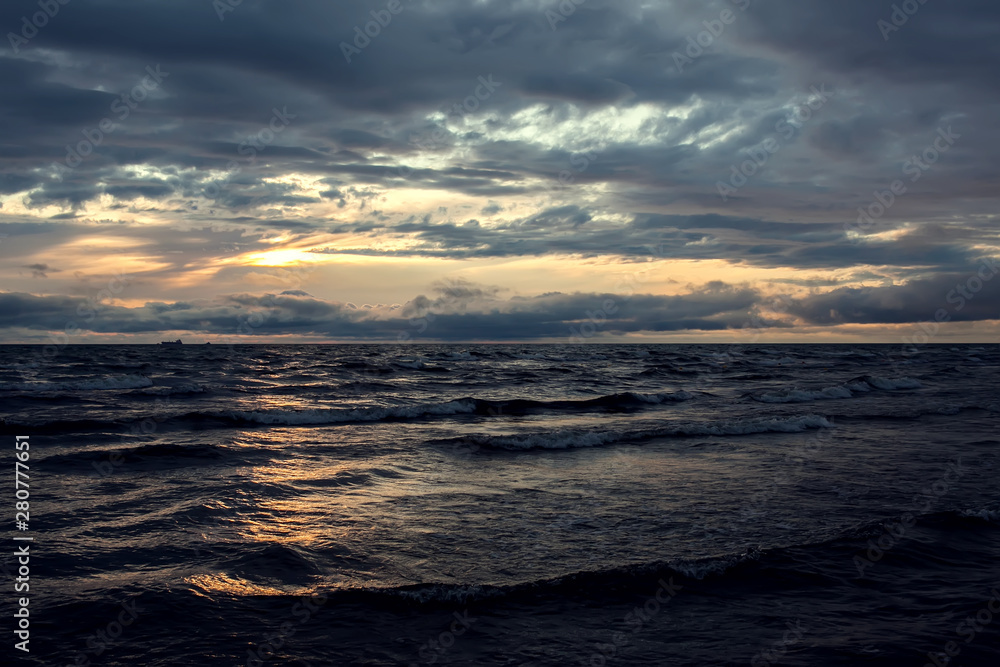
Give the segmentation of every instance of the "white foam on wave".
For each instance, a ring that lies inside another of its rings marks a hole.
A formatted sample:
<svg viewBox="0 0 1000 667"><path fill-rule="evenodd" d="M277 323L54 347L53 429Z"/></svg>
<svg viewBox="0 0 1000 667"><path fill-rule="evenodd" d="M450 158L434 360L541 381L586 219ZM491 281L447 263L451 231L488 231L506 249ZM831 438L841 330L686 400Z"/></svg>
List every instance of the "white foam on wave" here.
<svg viewBox="0 0 1000 667"><path fill-rule="evenodd" d="M842 385L853 392L862 393L869 392L874 388L866 382L862 381L856 382L849 382Z"/></svg>
<svg viewBox="0 0 1000 667"><path fill-rule="evenodd" d="M146 377L137 375L122 375L99 378L94 378L72 382L31 382L0 384L0 390L5 391L38 392L131 389L149 387L153 385L153 381Z"/></svg>
<svg viewBox="0 0 1000 667"><path fill-rule="evenodd" d="M473 413L477 409L474 400L463 399L439 404L428 404L408 406L370 407L351 409L316 409L296 411L278 410L252 411L235 411L228 414L232 417L255 423L270 425L314 425L364 421L378 421L388 419L414 418L431 415L451 415Z"/></svg>
<svg viewBox="0 0 1000 667"><path fill-rule="evenodd" d="M676 401L680 402L690 400L696 397L689 392L682 390L677 392L669 393L643 394L629 391L629 395L641 402L652 404L660 404L665 402Z"/></svg>
<svg viewBox="0 0 1000 667"><path fill-rule="evenodd" d="M832 428L833 424L824 417L817 415L802 415L793 417L781 417L694 423L673 425L660 428L617 431L597 431L565 430L513 435L473 435L464 440L486 447L514 451L537 449L570 449L600 446L625 441L676 436L710 436L745 435L763 433L792 433L821 428Z"/></svg>
<svg viewBox="0 0 1000 667"><path fill-rule="evenodd" d="M411 360L396 360L392 362L394 364L400 367L416 370L420 370L426 368L426 363L421 359Z"/></svg>
<svg viewBox="0 0 1000 667"><path fill-rule="evenodd" d="M670 562L670 567L683 575L694 579L701 580L710 575L719 575L724 574L734 567L749 561L759 560L761 553L758 549L752 549L744 553L713 559Z"/></svg>
<svg viewBox="0 0 1000 667"><path fill-rule="evenodd" d="M767 403L791 403L833 399L852 398L853 394L851 390L845 386L836 386L817 390L803 390L795 389L785 390L773 393L767 393L754 396L755 400Z"/></svg>
<svg viewBox="0 0 1000 667"><path fill-rule="evenodd" d="M876 388L884 390L913 389L923 388L922 383L910 377L894 378L885 378L874 376L866 376L864 381Z"/></svg>
<svg viewBox="0 0 1000 667"><path fill-rule="evenodd" d="M178 394L203 393L209 391L209 386L197 384L184 384L186 385L168 386L145 388L138 392L145 395L166 396Z"/></svg>
<svg viewBox="0 0 1000 667"><path fill-rule="evenodd" d="M462 351L460 352L448 352L443 355L445 359L446 358L450 360L463 361L474 361L478 359L468 351Z"/></svg>
<svg viewBox="0 0 1000 667"><path fill-rule="evenodd" d="M452 602L462 604L472 601L477 601L492 597L502 596L503 591L498 588L479 585L443 585L439 584L406 590L389 590L373 588L366 589L373 592L384 593L385 592L420 603L435 602Z"/></svg>
<svg viewBox="0 0 1000 667"><path fill-rule="evenodd" d="M395 367L413 370L446 371L447 369L429 362L429 360L422 358L399 360L394 360L390 363Z"/></svg>
<svg viewBox="0 0 1000 667"><path fill-rule="evenodd" d="M757 401L767 403L797 403L814 401L852 398L855 393L867 393L875 389L890 391L893 390L922 388L922 384L917 380L908 377L896 378L886 378L874 376L866 376L846 382L840 385L812 390L808 389L790 388L762 394L751 394L752 398Z"/></svg>
<svg viewBox="0 0 1000 667"><path fill-rule="evenodd" d="M975 517L992 522L1000 522L1000 510L985 508L975 510L965 510L961 512L961 516L971 517Z"/></svg>

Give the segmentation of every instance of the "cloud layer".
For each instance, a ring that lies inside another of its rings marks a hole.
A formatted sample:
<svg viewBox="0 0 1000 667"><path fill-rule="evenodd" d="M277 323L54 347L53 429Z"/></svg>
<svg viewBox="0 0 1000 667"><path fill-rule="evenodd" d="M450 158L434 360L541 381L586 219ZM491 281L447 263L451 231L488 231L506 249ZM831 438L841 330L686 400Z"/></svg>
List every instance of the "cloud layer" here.
<svg viewBox="0 0 1000 667"><path fill-rule="evenodd" d="M109 334L230 329L245 301L300 288L316 297L286 294L254 335L391 339L412 328L408 321L436 280L466 280L505 288L437 318L437 339L479 340L562 336L608 298L622 306L599 330L599 337L737 329L782 299L784 315L765 320L778 332L799 328L906 324L933 318L935 306L1000 252L996 227L1000 99L1000 8L987 0L922 4L902 21L891 5L863 0L568 1L412 0L359 2L182 0L71 2L41 21L37 1L12 0L0 6L0 86L15 93L0 97L0 270L7 340L27 339L42 330L62 330L76 306L123 272L134 277L93 331ZM986 288L951 317L956 323L1000 320L996 300ZM648 264L662 278L629 295L611 274L631 274ZM399 309L352 310L346 303L400 303Z"/></svg>

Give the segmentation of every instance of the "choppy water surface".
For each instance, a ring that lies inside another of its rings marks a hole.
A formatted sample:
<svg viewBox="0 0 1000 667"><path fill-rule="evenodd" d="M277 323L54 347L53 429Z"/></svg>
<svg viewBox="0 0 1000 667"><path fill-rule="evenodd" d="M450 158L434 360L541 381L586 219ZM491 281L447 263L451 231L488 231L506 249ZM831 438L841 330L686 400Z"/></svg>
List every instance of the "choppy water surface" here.
<svg viewBox="0 0 1000 667"><path fill-rule="evenodd" d="M1000 588L998 346L926 346L916 356L900 357L898 346L383 346L259 346L77 346L47 360L30 347L0 346L3 438L32 437L32 661L47 664L159 665L341 665L922 664L952 641L961 649L952 665L994 664L1000 619L965 627ZM116 639L113 635L124 605L135 612Z"/></svg>

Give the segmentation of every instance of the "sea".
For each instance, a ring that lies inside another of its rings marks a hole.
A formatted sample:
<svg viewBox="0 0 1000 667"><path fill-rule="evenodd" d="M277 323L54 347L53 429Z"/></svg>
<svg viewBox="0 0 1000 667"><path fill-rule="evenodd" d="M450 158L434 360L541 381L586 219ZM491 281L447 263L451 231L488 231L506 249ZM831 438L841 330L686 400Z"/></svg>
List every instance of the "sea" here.
<svg viewBox="0 0 1000 667"><path fill-rule="evenodd" d="M47 665L530 666L699 665L1000 665L1000 345L927 345L905 349L897 345L189 345L0 346L1 425L8 526L2 551L4 664ZM15 464L21 451L30 507L15 523Z"/></svg>

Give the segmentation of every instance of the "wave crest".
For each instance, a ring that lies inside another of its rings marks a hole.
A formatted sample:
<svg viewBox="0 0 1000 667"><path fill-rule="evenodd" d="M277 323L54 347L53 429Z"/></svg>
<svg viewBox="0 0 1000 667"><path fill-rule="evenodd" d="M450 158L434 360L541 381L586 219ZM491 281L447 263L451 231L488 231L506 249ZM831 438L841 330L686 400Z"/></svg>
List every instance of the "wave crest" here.
<svg viewBox="0 0 1000 667"><path fill-rule="evenodd" d="M824 417L817 415L796 416L679 424L656 428L598 431L562 430L511 435L478 434L439 442L477 445L483 448L514 451L545 449L568 449L583 448L664 437L745 435L764 433L792 433L821 428L832 428L833 424Z"/></svg>

